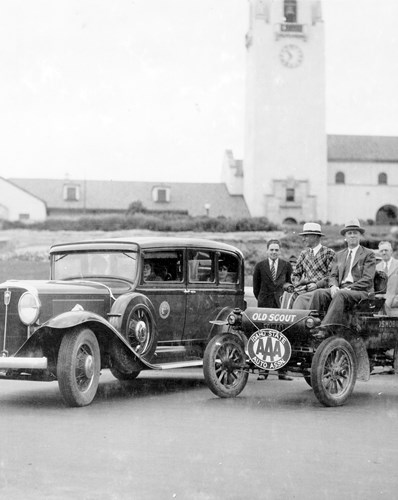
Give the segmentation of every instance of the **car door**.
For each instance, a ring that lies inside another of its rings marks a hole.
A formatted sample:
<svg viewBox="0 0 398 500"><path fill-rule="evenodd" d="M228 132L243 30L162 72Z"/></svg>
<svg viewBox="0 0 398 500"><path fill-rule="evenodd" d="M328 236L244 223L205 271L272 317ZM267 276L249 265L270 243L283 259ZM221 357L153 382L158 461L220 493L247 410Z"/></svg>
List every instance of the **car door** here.
<svg viewBox="0 0 398 500"><path fill-rule="evenodd" d="M186 304L187 299L186 288L184 281L184 249L177 249L175 250L162 250L146 251L144 255L144 263L142 276L139 290L147 296L151 301L154 307L156 314L156 321L158 333L158 346L181 341L184 329Z"/></svg>
<svg viewBox="0 0 398 500"><path fill-rule="evenodd" d="M184 333L184 342L195 341L199 339L207 340L211 326L210 321L215 319L217 315L223 308L228 307L232 308L236 306L243 308L243 274L240 259L232 254L209 249L188 249L187 254L187 294L186 315ZM228 280L221 282L220 277L221 264L229 263Z"/></svg>

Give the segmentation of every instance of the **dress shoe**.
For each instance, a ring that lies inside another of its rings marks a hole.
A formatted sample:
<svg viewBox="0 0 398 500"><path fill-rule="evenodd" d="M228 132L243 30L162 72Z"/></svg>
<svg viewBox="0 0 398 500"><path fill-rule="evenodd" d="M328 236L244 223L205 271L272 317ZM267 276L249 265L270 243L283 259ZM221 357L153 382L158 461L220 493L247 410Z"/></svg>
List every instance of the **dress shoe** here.
<svg viewBox="0 0 398 500"><path fill-rule="evenodd" d="M321 340L325 339L328 335L328 331L327 328L321 325L317 327L315 327L312 331L312 336L317 339Z"/></svg>
<svg viewBox="0 0 398 500"><path fill-rule="evenodd" d="M293 378L282 373L283 374L279 374L278 377L279 380L290 381L294 380L293 379Z"/></svg>
<svg viewBox="0 0 398 500"><path fill-rule="evenodd" d="M269 372L268 370L260 370L258 374L257 380L266 380L268 378Z"/></svg>

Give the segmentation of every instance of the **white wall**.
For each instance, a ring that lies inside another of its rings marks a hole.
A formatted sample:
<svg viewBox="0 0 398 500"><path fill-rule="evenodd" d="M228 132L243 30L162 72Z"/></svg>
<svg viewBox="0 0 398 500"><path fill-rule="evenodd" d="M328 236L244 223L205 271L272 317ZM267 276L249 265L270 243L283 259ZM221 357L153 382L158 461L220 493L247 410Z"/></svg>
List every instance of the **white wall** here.
<svg viewBox="0 0 398 500"><path fill-rule="evenodd" d="M26 222L35 222L46 220L46 206L44 202L35 197L9 182L4 179L0 178L0 195L1 205L6 209L1 211L1 216L10 221L15 221L22 220ZM20 214L28 214L29 218L27 219L21 219Z"/></svg>
<svg viewBox="0 0 398 500"><path fill-rule="evenodd" d="M333 223L342 224L348 219L354 217L362 219L369 219L376 220L376 215L378 210L385 205L389 205L398 206L398 163L364 162L331 162L328 167L328 220ZM345 184L335 184L335 176L338 171L345 173ZM378 175L383 172L387 174L387 185L378 185Z"/></svg>

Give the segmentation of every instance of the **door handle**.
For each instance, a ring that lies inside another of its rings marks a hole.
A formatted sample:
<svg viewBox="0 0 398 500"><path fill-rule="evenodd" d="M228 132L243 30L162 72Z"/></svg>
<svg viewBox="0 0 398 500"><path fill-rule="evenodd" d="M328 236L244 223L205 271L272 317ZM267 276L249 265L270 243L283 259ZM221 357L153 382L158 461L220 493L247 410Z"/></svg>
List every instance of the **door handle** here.
<svg viewBox="0 0 398 500"><path fill-rule="evenodd" d="M184 292L184 294L196 294L196 291L195 290L191 290L185 289Z"/></svg>

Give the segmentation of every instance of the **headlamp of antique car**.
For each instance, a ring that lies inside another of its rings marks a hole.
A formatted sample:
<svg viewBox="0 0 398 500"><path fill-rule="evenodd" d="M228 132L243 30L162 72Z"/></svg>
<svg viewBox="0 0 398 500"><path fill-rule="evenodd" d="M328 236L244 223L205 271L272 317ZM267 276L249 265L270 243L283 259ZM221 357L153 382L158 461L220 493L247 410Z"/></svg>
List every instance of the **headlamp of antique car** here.
<svg viewBox="0 0 398 500"><path fill-rule="evenodd" d="M311 329L317 326L319 326L320 322L321 322L319 318L315 318L311 316L305 319L305 326L309 329Z"/></svg>
<svg viewBox="0 0 398 500"><path fill-rule="evenodd" d="M39 298L31 292L27 291L20 298L18 304L18 310L19 316L22 322L26 325L30 325L34 324L37 320L39 316L41 305Z"/></svg>
<svg viewBox="0 0 398 500"><path fill-rule="evenodd" d="M237 321L236 315L233 313L229 314L229 315L227 319L229 325L235 325Z"/></svg>

